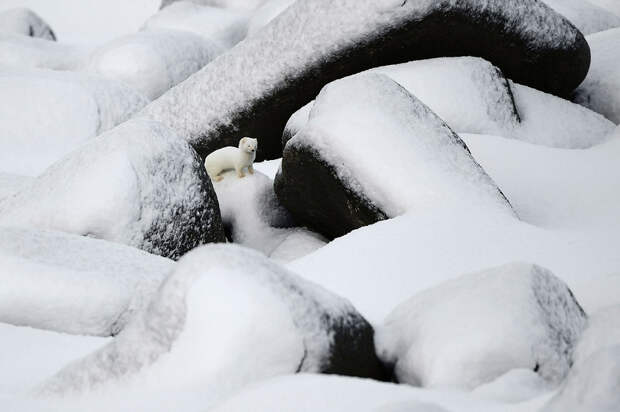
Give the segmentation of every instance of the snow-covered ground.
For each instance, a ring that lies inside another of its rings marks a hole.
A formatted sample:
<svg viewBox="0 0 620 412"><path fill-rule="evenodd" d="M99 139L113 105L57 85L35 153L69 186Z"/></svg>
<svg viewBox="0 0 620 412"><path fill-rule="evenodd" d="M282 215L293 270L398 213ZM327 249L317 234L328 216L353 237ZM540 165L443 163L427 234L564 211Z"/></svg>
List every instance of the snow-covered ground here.
<svg viewBox="0 0 620 412"><path fill-rule="evenodd" d="M620 411L620 83L619 72L620 2L611 0L447 0L439 18L432 0L182 0L0 0L0 412L102 411L205 412L285 411L452 412L611 412ZM241 178L227 171L222 181L212 183L203 167L202 143L223 146L239 139L243 130L281 130L288 119L280 152L277 135L252 135L278 159L256 163L254 173ZM561 51L572 65L559 64L552 52L541 62L512 62L540 68L547 90L558 90L588 62L576 26L585 35L593 57L586 80L566 100L524 85L507 75L510 60L522 52L517 43L497 44L496 29L509 31L523 43ZM332 240L318 221L340 226L334 211L360 222L365 206L350 199L362 199L383 210L383 215ZM495 20L481 33L471 32L466 54L448 47L461 18L473 21L491 11ZM416 43L413 61L402 60L408 46L396 49L383 37L419 26L440 44ZM299 195L296 205L289 204L277 182L294 168L298 174L285 184ZM337 80L331 71L352 76Z"/></svg>

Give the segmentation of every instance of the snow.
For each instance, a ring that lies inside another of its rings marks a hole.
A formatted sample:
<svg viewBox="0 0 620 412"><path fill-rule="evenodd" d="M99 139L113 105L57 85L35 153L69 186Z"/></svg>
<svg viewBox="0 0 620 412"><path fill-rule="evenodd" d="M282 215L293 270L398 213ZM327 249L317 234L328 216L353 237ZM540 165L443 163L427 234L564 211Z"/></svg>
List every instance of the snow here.
<svg viewBox="0 0 620 412"><path fill-rule="evenodd" d="M16 193L22 189L33 180L33 178L26 176L17 175L4 173L0 172L0 202L4 199Z"/></svg>
<svg viewBox="0 0 620 412"><path fill-rule="evenodd" d="M51 402L63 396L65 400L103 397L97 407L104 410L165 410L166 406L175 405L175 410L205 410L217 400L251 382L273 376L300 371L319 371L324 367L333 336L329 324L341 318L354 322L352 307L339 297L290 273L257 253L235 246L215 245L194 250L178 262L175 272L165 282L144 312L108 344L96 352L68 366L40 387L39 394Z"/></svg>
<svg viewBox="0 0 620 412"><path fill-rule="evenodd" d="M566 411L577 412L612 412L617 411L620 404L620 351L620 345L615 345L597 352L572 369L562 389L540 412L562 412Z"/></svg>
<svg viewBox="0 0 620 412"><path fill-rule="evenodd" d="M233 242L259 251L278 261L288 261L299 258L316 250L326 244L327 240L320 235L303 228L295 227L290 215L278 202L273 189L273 180L257 171L241 179L237 177L235 171L223 173L224 179L219 182L213 182L218 199L223 222L225 227L230 227Z"/></svg>
<svg viewBox="0 0 620 412"><path fill-rule="evenodd" d="M506 80L498 69L483 59L471 57L430 59L376 68L368 71L385 74L401 85L425 104L454 130L460 133L471 133L499 135L550 147L574 149L591 147L606 140L616 126L598 114L560 98ZM283 139L287 140L299 131L307 121L313 103L311 102L293 114L286 126Z"/></svg>
<svg viewBox="0 0 620 412"><path fill-rule="evenodd" d="M32 70L0 69L0 108L0 172L36 176L50 165L91 138L119 124L146 105L146 99L139 94L119 83L77 73L45 70Z"/></svg>
<svg viewBox="0 0 620 412"><path fill-rule="evenodd" d="M604 308L590 315L588 321L588 325L583 334L576 348L574 357L575 365L579 365L587 362L588 358L599 350L616 345L620 345L620 305L615 305Z"/></svg>
<svg viewBox="0 0 620 412"><path fill-rule="evenodd" d="M26 8L16 8L3 11L0 11L0 32L5 33L11 33L40 38L48 40L55 40L55 36L53 31L46 22L41 19L36 13Z"/></svg>
<svg viewBox="0 0 620 412"><path fill-rule="evenodd" d="M472 392L473 396L512 404L524 402L546 395L553 386L546 381L538 374L530 369L513 369L494 380L476 387Z"/></svg>
<svg viewBox="0 0 620 412"><path fill-rule="evenodd" d="M6 67L19 69L34 68L43 68L61 70L73 70L78 68L88 52L88 48L54 42L42 39L12 34L4 34L0 33L0 67Z"/></svg>
<svg viewBox="0 0 620 412"><path fill-rule="evenodd" d="M460 275L513 261L531 261L548 268L572 287L578 297L588 295L590 286L586 279L618 272L620 261L616 245L620 243L620 221L617 214L620 189L616 176L620 175L617 159L620 154L620 139L616 136L606 143L586 150L552 149L502 137L463 135L474 157L496 182L510 201L521 221L510 216L494 214L462 204L456 209L439 205L422 213L408 214L356 230L309 255L291 263L290 268L305 277L349 299L366 318L374 322L381 322L392 307L418 292ZM617 298L612 291L606 291L610 299ZM601 287L616 285L602 282Z"/></svg>
<svg viewBox="0 0 620 412"><path fill-rule="evenodd" d="M201 6L190 1L178 1L163 9L146 21L142 29L149 30L160 28L187 31L202 36L208 40L217 42L224 49L231 48L245 37L247 32L248 18L246 14L237 11L212 7Z"/></svg>
<svg viewBox="0 0 620 412"><path fill-rule="evenodd" d="M118 333L132 316L146 304L163 279L173 269L172 261L124 246L108 242L55 232L46 232L14 228L0 228L0 259L1 263L0 282L3 286L0 292L0 322L83 335L109 336Z"/></svg>
<svg viewBox="0 0 620 412"><path fill-rule="evenodd" d="M281 158L279 159L270 160L254 163L254 168L268 177L272 180L274 179L280 166L281 162Z"/></svg>
<svg viewBox="0 0 620 412"><path fill-rule="evenodd" d="M151 99L155 99L172 87L181 82L215 58L222 51L221 46L198 35L184 31L161 29L127 35L115 40L92 52L84 65L85 71L107 78L123 82Z"/></svg>
<svg viewBox="0 0 620 412"><path fill-rule="evenodd" d="M620 296L617 292L620 288L620 272L610 274L593 274L585 278L573 282L575 293L578 300L587 313L594 313L599 310L609 306L620 305Z"/></svg>
<svg viewBox="0 0 620 412"><path fill-rule="evenodd" d="M427 107L396 83L384 75L364 73L333 82L323 88L312 109L307 126L287 143L285 151L304 146L316 150L320 159L335 169L339 180L362 198L367 199L391 218L409 211L415 213L435 208L439 205L469 203L486 210L511 213L510 209L493 183L463 147L459 138Z"/></svg>
<svg viewBox="0 0 620 412"><path fill-rule="evenodd" d="M593 4L596 1L576 0L544 0L542 1L568 19L585 35L606 30L620 26L620 16L616 15L611 12Z"/></svg>
<svg viewBox="0 0 620 412"><path fill-rule="evenodd" d="M574 93L574 101L587 107L605 116L616 124L620 124L620 52L618 46L620 39L620 28L595 34L587 37L591 49L592 59L590 69L586 78Z"/></svg>
<svg viewBox="0 0 620 412"><path fill-rule="evenodd" d="M164 126L155 122L139 120L128 122L94 139L49 168L24 190L0 204L0 225L20 226L78 234L122 243L154 253L171 257L176 257L204 242L223 240L217 205L201 161L189 145Z"/></svg>
<svg viewBox="0 0 620 412"><path fill-rule="evenodd" d="M297 0L268 0L264 2L265 3L252 13L252 17L250 20L248 28L248 35L251 36L268 24L296 1Z"/></svg>
<svg viewBox="0 0 620 412"><path fill-rule="evenodd" d="M375 339L378 354L382 361L395 366L395 375L399 382L423 387L450 386L472 389L516 368L528 368L536 371L546 380L552 383L560 383L572 364L572 351L586 323L585 315L564 283L547 270L533 264L513 263L462 276L418 294L399 305L376 330Z"/></svg>
<svg viewBox="0 0 620 412"><path fill-rule="evenodd" d="M591 3L597 6L607 10L614 14L618 16L620 16L620 3L617 2L617 0L588 0L590 4Z"/></svg>
<svg viewBox="0 0 620 412"><path fill-rule="evenodd" d="M19 7L26 7L38 14L52 26L59 42L64 42L86 44L101 44L120 36L137 31L144 21L157 10L160 0L101 0L1 0L0 5L0 10L4 10Z"/></svg>
<svg viewBox="0 0 620 412"><path fill-rule="evenodd" d="M248 12L254 10L267 0L191 0L197 4L207 6L244 11ZM161 0L161 7L168 7L168 5L173 4L179 0Z"/></svg>

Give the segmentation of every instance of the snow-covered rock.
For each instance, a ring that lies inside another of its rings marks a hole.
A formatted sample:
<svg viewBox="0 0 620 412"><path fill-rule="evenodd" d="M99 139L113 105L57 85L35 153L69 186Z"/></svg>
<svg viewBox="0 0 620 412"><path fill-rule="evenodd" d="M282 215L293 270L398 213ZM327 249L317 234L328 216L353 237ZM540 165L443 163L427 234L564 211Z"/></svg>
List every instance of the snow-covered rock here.
<svg viewBox="0 0 620 412"><path fill-rule="evenodd" d="M419 386L449 385L471 389L516 368L525 368L533 370L552 383L562 382L572 364L573 350L586 323L586 316L566 285L548 270L532 264L513 263L460 277L419 294L399 305L377 329L375 338L378 354L385 363L394 365L394 373L399 382Z"/></svg>
<svg viewBox="0 0 620 412"><path fill-rule="evenodd" d="M121 123L147 104L147 100L140 94L120 83L79 73L44 70L34 70L0 69L0 152L0 171L7 173L37 176L50 165L89 139Z"/></svg>
<svg viewBox="0 0 620 412"><path fill-rule="evenodd" d="M423 60L372 69L368 71L386 74L423 102L455 131L459 133L473 133L499 135L546 146L562 148L587 148L607 140L615 125L600 115L563 99L508 81L498 68L479 58L465 57L454 57ZM283 145L307 124L312 102L293 113L284 130L282 139Z"/></svg>
<svg viewBox="0 0 620 412"><path fill-rule="evenodd" d="M574 93L573 101L591 109L605 116L616 124L620 124L620 28L617 28L588 36L588 42L591 48L592 56L592 62L587 77Z"/></svg>
<svg viewBox="0 0 620 412"><path fill-rule="evenodd" d="M84 64L84 70L107 78L121 81L139 91L151 99L155 99L172 87L181 82L215 58L222 51L222 47L217 43L206 39L196 34L185 31L162 29L139 32L119 38L93 51Z"/></svg>
<svg viewBox="0 0 620 412"><path fill-rule="evenodd" d="M408 212L417 213L440 206L466 204L487 210L511 212L510 206L493 182L471 156L466 146L456 134L426 106L394 81L381 74L366 73L329 83L321 92L312 109L309 122L285 147L281 168L275 180L275 190L279 200L298 221L333 239L359 227Z"/></svg>
<svg viewBox="0 0 620 412"><path fill-rule="evenodd" d="M588 326L584 331L575 350L574 359L576 365L584 363L588 357L601 349L615 345L620 345L620 305L604 308L590 315L588 319Z"/></svg>
<svg viewBox="0 0 620 412"><path fill-rule="evenodd" d="M268 24L296 1L297 0L267 0L264 4L252 13L252 17L249 23L247 34L250 36L254 34Z"/></svg>
<svg viewBox="0 0 620 412"><path fill-rule="evenodd" d="M493 380L477 387L471 392L476 396L494 400L501 402L516 403L527 401L542 395L542 396L554 386L546 381L538 374L530 369L522 369L513 369Z"/></svg>
<svg viewBox="0 0 620 412"><path fill-rule="evenodd" d="M126 246L100 240L61 233L2 227L0 231L0 322L81 335L111 336L121 331L134 314L146 305L165 276L172 271L173 262Z"/></svg>
<svg viewBox="0 0 620 412"><path fill-rule="evenodd" d="M470 55L482 57L499 67L506 76L518 82L561 95L569 94L585 77L589 64L589 48L582 34L565 19L537 0L519 0L518 7L504 0L480 0L430 2L382 0L303 0L293 4L264 28L147 107L142 114L167 125L189 141L203 155L223 146L236 144L241 135L260 138L259 158L280 158L282 130L291 114L316 96L323 86L332 81L372 67L446 55Z"/></svg>
<svg viewBox="0 0 620 412"><path fill-rule="evenodd" d="M33 178L28 176L25 176L3 173L0 172L0 202L5 198L9 197L23 189L28 183L32 182Z"/></svg>
<svg viewBox="0 0 620 412"><path fill-rule="evenodd" d="M248 12L254 10L262 5L266 0L190 0L197 4L206 6L223 8L226 9L232 9L246 11ZM180 1L181 0L162 0L161 3L160 8L163 8Z"/></svg>
<svg viewBox="0 0 620 412"><path fill-rule="evenodd" d="M594 5L591 1L585 0L541 0L546 4L568 19L572 23L585 35L602 31L617 27L620 27L620 17L603 8Z"/></svg>
<svg viewBox="0 0 620 412"><path fill-rule="evenodd" d="M372 328L347 301L293 274L256 252L233 245L210 245L191 251L179 261L173 274L166 279L147 308L110 343L98 351L67 367L42 386L42 393L67 393L116 390L147 387L149 391L165 391L168 396L185 387L201 387L202 408L254 381L278 375L300 372L330 373L384 379L384 371L375 354Z"/></svg>
<svg viewBox="0 0 620 412"><path fill-rule="evenodd" d="M143 29L147 30L158 29L171 29L191 32L218 43L225 49L231 48L245 37L248 29L248 18L246 14L237 11L199 5L190 1L179 1L160 11L146 21Z"/></svg>
<svg viewBox="0 0 620 412"><path fill-rule="evenodd" d="M200 159L189 145L166 127L155 122L140 120L129 122L96 138L49 168L24 190L0 203L0 225L11 225L61 231L123 243L162 256L177 258L200 244L225 240L215 193Z"/></svg>
<svg viewBox="0 0 620 412"><path fill-rule="evenodd" d="M224 226L227 230L231 241L262 252L276 260L289 261L303 256L325 245L327 241L323 237L304 228L294 227L295 223L287 210L280 205L273 189L273 180L258 171L239 180L234 171L225 173L222 181L213 183L217 196Z"/></svg>
<svg viewBox="0 0 620 412"><path fill-rule="evenodd" d="M31 10L27 8L16 8L3 11L0 11L0 33L12 33L31 37L35 37L50 40L56 40L56 36L50 26L39 16Z"/></svg>
<svg viewBox="0 0 620 412"><path fill-rule="evenodd" d="M620 345L616 345L598 351L579 364L574 366L561 389L540 412L616 412L620 403Z"/></svg>
<svg viewBox="0 0 620 412"><path fill-rule="evenodd" d="M12 34L6 34L0 33L0 67L6 67L19 69L36 68L41 68L61 70L72 70L77 68L81 64L87 53L87 49L83 47L48 41L43 39Z"/></svg>

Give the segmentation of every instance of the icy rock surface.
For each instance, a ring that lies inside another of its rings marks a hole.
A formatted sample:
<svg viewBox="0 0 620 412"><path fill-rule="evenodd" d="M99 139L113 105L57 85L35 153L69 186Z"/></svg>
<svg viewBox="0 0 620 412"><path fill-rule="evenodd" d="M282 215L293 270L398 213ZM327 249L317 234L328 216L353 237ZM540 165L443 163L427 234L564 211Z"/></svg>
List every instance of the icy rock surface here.
<svg viewBox="0 0 620 412"><path fill-rule="evenodd" d="M223 146L236 144L239 137L246 135L262 139L258 158L280 158L282 130L291 114L316 96L320 89L329 82L373 67L438 56L469 55L483 57L500 68L506 76L518 82L562 95L570 93L585 77L589 64L589 49L583 36L566 20L543 4L533 0L477 0L409 1L405 2L365 0L306 0L295 3L264 28L147 107L142 114L168 125L186 139L203 155Z"/></svg>
<svg viewBox="0 0 620 412"><path fill-rule="evenodd" d="M199 70L222 52L222 47L217 43L206 39L196 34L185 31L162 29L140 32L122 37L111 42L92 52L84 64L85 71L107 78L121 81L145 95L150 99L155 99L172 87L181 82L195 72Z"/></svg>
<svg viewBox="0 0 620 412"><path fill-rule="evenodd" d="M606 30L620 26L620 17L603 8L597 6L586 0L541 0L546 4L565 17L579 29L582 33L586 35Z"/></svg>
<svg viewBox="0 0 620 412"><path fill-rule="evenodd" d="M567 411L576 412L616 412L620 403L620 345L616 345L598 351L579 364L572 368L562 388L540 412L563 412Z"/></svg>
<svg viewBox="0 0 620 412"><path fill-rule="evenodd" d="M79 73L44 70L32 70L0 69L0 152L0 172L36 176L53 163L88 140L126 120L137 111L147 104L147 100L140 94L120 83Z"/></svg>
<svg viewBox="0 0 620 412"><path fill-rule="evenodd" d="M123 245L61 233L2 227L0 231L0 322L81 335L111 336L118 333L135 313L146 305L163 279L173 269L173 262Z"/></svg>
<svg viewBox="0 0 620 412"><path fill-rule="evenodd" d="M588 36L588 41L592 50L592 63L586 79L574 92L573 101L591 109L603 115L615 123L620 125L620 28L618 28Z"/></svg>
<svg viewBox="0 0 620 412"><path fill-rule="evenodd" d="M60 70L72 70L78 68L81 64L87 53L87 48L54 42L43 39L12 34L0 33L0 66L4 67L20 69L33 68L42 68Z"/></svg>
<svg viewBox="0 0 620 412"><path fill-rule="evenodd" d="M546 146L571 149L591 147L608 139L616 125L600 115L563 99L508 81L497 68L480 58L464 57L454 57L423 60L372 69L367 72L383 73L397 82L424 103L454 130L459 133L475 133L499 135ZM293 114L287 123L282 138L283 145L298 132L307 122L313 103L311 102Z"/></svg>
<svg viewBox="0 0 620 412"><path fill-rule="evenodd" d="M326 244L327 240L320 235L312 232L304 228L294 227L294 222L288 211L279 204L273 189L273 180L259 172L247 175L241 179L237 177L235 172L228 172L223 175L224 179L219 182L213 182L220 208L223 223L228 232L231 241L262 252L275 260L288 261L301 257L317 249Z"/></svg>
<svg viewBox="0 0 620 412"><path fill-rule="evenodd" d="M470 389L494 379L512 369L525 368L533 370L552 383L559 383L566 376L572 363L573 350L586 323L586 316L566 285L548 270L532 264L513 263L460 277L418 294L397 307L377 329L375 339L379 356L386 363L394 365L395 375L399 382L419 386L451 385Z"/></svg>
<svg viewBox="0 0 620 412"><path fill-rule="evenodd" d="M147 30L160 29L170 29L190 32L202 36L208 40L217 42L225 49L230 48L243 39L247 33L248 19L246 14L237 11L199 5L190 1L179 1L162 10L147 20L143 28Z"/></svg>
<svg viewBox="0 0 620 412"><path fill-rule="evenodd" d="M98 351L67 367L41 387L43 393L69 393L93 391L120 384L124 387L140 384L153 390L199 385L206 396L204 407L215 400L241 388L245 384L272 376L302 372L330 373L384 379L384 371L375 355L372 328L347 301L293 274L256 252L233 245L210 245L191 251L179 261L173 274L166 279L146 309L109 344Z"/></svg>
<svg viewBox="0 0 620 412"><path fill-rule="evenodd" d="M601 349L615 345L620 345L620 305L616 305L601 309L589 316L587 328L584 331L575 350L575 365L585 363L589 356Z"/></svg>
<svg viewBox="0 0 620 412"><path fill-rule="evenodd" d="M35 37L55 41L56 37L50 26L39 16L31 10L27 8L16 8L3 11L0 11L0 33L12 33L31 37Z"/></svg>
<svg viewBox="0 0 620 412"><path fill-rule="evenodd" d="M394 81L383 75L371 73L348 77L331 83L321 91L311 112L309 123L285 147L281 168L275 180L275 190L279 200L293 215L296 220L331 238L340 236L359 227L408 212L417 212L448 204L471 204L486 210L503 210L510 214L510 206L496 186L471 156L466 146L456 134L427 107Z"/></svg>
<svg viewBox="0 0 620 412"><path fill-rule="evenodd" d="M177 258L200 244L225 240L215 193L200 159L190 146L166 127L155 122L140 120L129 122L96 138L49 168L24 190L0 204L0 225L13 225L60 231L93 237L126 244L162 256Z"/></svg>

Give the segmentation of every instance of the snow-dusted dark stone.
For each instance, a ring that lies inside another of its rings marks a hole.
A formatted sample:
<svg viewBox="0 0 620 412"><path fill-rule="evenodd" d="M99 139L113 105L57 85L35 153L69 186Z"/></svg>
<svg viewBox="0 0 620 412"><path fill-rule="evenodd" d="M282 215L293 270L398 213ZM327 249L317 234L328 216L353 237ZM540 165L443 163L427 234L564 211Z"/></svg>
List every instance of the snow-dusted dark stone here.
<svg viewBox="0 0 620 412"><path fill-rule="evenodd" d="M54 32L48 24L39 16L31 10L27 8L16 8L0 12L0 32L5 33L12 33L55 41L56 39Z"/></svg>
<svg viewBox="0 0 620 412"><path fill-rule="evenodd" d="M232 245L210 245L191 251L179 261L173 274L166 279L146 309L107 346L61 371L44 386L43 391L61 392L86 391L122 380L124 385L140 384L144 378L163 389L172 381L179 371L200 381L208 399L226 395L251 382L273 376L301 372L327 373L385 379L384 369L375 354L372 327L346 300L290 272L257 252Z"/></svg>
<svg viewBox="0 0 620 412"><path fill-rule="evenodd" d="M93 51L84 64L84 69L89 72L107 78L121 81L141 92L150 99L155 99L172 87L181 82L207 64L224 50L220 44L190 32L163 28L155 30L140 32L121 37Z"/></svg>
<svg viewBox="0 0 620 412"><path fill-rule="evenodd" d="M46 168L92 138L125 121L149 102L138 92L121 83L77 72L44 70L4 69L0 74L0 171L8 173L36 176L43 172Z"/></svg>
<svg viewBox="0 0 620 412"><path fill-rule="evenodd" d="M590 58L588 45L580 32L564 18L537 0L396 1L392 0L307 0L296 2L265 27L146 108L144 114L169 126L188 139L202 156L222 146L235 145L240 137L247 135L261 139L258 158L281 157L280 140L285 123L292 113L315 97L321 88L329 82L373 67L432 57L469 55L482 57L499 67L508 78L561 96L570 93L583 79L587 72Z"/></svg>
<svg viewBox="0 0 620 412"><path fill-rule="evenodd" d="M394 365L394 373L399 382L420 386L449 385L470 389L496 378L513 369L524 368L532 370L551 383L560 383L568 372L573 362L573 350L587 322L586 316L566 284L548 270L533 264L514 263L462 276L420 293L398 306L377 329L375 341L380 358L388 364Z"/></svg>
<svg viewBox="0 0 620 412"><path fill-rule="evenodd" d="M617 412L620 404L620 344L597 351L580 364L574 366L560 391L542 408L540 412Z"/></svg>
<svg viewBox="0 0 620 412"><path fill-rule="evenodd" d="M588 41L592 50L592 62L590 70L585 80L574 92L573 101L603 115L616 124L620 124L620 28L618 28L588 36Z"/></svg>
<svg viewBox="0 0 620 412"><path fill-rule="evenodd" d="M81 335L109 336L117 334L135 314L147 304L163 279L172 271L173 261L119 244L63 233L4 227L0 227L0 284L0 322Z"/></svg>
<svg viewBox="0 0 620 412"><path fill-rule="evenodd" d="M309 115L309 122L285 146L281 168L275 180L275 191L280 201L292 214L296 220L331 238L343 235L354 229L408 212L440 206L466 204L512 213L510 206L493 182L471 156L465 144L445 123L420 101L384 74L364 73L330 83L321 91Z"/></svg>
<svg viewBox="0 0 620 412"><path fill-rule="evenodd" d="M96 138L49 168L25 189L0 204L0 225L12 225L68 232L123 243L164 257L177 258L200 244L225 241L216 195L200 159L190 146L165 126L152 121L139 120L128 122Z"/></svg>
<svg viewBox="0 0 620 412"><path fill-rule="evenodd" d="M231 241L262 252L275 260L288 261L301 257L312 252L326 244L326 239L320 235L300 227L296 227L294 220L286 209L278 201L273 188L273 180L257 171L253 174L248 174L243 178L239 179L234 171L223 173L224 180L213 183L218 199L223 223L227 233L227 237Z"/></svg>
<svg viewBox="0 0 620 412"><path fill-rule="evenodd" d="M565 17L579 29L582 33L586 35L606 30L620 26L620 17L614 14L609 11L597 6L586 0L541 0L546 4Z"/></svg>

